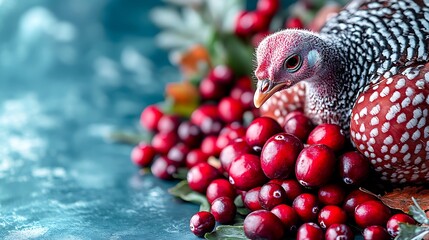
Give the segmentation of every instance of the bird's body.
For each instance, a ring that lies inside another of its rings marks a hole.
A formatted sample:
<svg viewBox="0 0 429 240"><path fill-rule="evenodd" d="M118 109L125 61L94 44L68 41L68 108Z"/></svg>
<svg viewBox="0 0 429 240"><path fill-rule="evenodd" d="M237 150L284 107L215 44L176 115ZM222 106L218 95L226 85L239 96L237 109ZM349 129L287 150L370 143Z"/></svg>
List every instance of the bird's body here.
<svg viewBox="0 0 429 240"><path fill-rule="evenodd" d="M329 20L318 34L299 30L285 30L271 35L260 44L257 51L258 66L254 74L259 79L255 100L256 105L266 102L261 108L262 112L269 112L282 124L287 112L301 107L316 124L327 122L339 124L350 136L357 149L367 157L384 179L397 183L429 183L429 11L429 1L401 0L356 1L352 2L336 16Z"/></svg>

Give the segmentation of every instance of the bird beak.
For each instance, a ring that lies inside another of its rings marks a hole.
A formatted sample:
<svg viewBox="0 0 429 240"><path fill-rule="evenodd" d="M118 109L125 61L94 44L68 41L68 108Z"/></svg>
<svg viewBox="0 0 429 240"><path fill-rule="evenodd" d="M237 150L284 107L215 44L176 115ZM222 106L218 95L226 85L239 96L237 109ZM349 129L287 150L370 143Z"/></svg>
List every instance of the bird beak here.
<svg viewBox="0 0 429 240"><path fill-rule="evenodd" d="M274 83L274 82L267 79L262 80L258 81L256 90L254 96L254 105L258 108L270 98L273 94L282 89L288 86L287 81L283 82Z"/></svg>

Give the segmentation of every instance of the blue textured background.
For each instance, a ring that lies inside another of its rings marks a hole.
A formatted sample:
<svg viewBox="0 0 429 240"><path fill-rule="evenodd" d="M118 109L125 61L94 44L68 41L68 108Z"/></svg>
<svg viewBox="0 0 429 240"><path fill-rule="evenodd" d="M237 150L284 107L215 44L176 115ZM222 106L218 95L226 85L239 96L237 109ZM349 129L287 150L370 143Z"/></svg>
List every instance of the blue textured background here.
<svg viewBox="0 0 429 240"><path fill-rule="evenodd" d="M0 239L181 239L194 238L188 227L190 216L198 210L197 206L184 203L168 195L167 190L173 183L159 181L150 176L141 176L129 160L131 146L117 144L109 141L108 134L117 129L135 131L138 127L139 114L144 106L162 99L163 86L169 81L177 81L177 70L169 65L166 53L156 48L153 37L157 30L148 18L149 9L161 1L105 0L32 0L20 1L0 0Z"/></svg>

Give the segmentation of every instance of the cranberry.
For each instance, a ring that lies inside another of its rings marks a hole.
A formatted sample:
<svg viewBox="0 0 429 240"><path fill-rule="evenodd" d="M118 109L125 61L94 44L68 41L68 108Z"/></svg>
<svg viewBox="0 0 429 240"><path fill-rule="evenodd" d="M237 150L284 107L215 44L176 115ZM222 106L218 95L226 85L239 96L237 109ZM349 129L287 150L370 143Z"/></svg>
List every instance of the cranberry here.
<svg viewBox="0 0 429 240"><path fill-rule="evenodd" d="M381 226L375 225L367 227L363 230L363 236L365 240L390 240L391 238L389 234L385 228Z"/></svg>
<svg viewBox="0 0 429 240"><path fill-rule="evenodd" d="M284 128L285 132L289 133L298 137L301 141L305 142L313 128L313 125L311 121L303 112L298 111L294 111L289 113L285 116L285 123Z"/></svg>
<svg viewBox="0 0 429 240"><path fill-rule="evenodd" d="M345 189L338 184L330 184L320 187L318 191L318 198L320 202L321 203L325 205L338 205L342 203L345 197Z"/></svg>
<svg viewBox="0 0 429 240"><path fill-rule="evenodd" d="M293 202L292 206L302 221L307 222L314 221L318 218L317 217L319 210L318 202L316 197L312 194L308 193L304 193L297 196Z"/></svg>
<svg viewBox="0 0 429 240"><path fill-rule="evenodd" d="M309 135L307 142L309 144L323 144L329 147L334 151L338 151L342 149L345 143L345 136L342 130L338 125L325 123L319 125L315 127Z"/></svg>
<svg viewBox="0 0 429 240"><path fill-rule="evenodd" d="M285 228L289 231L294 231L296 230L299 219L299 218L296 212L292 207L285 204L281 204L276 206L270 211L279 218L282 222Z"/></svg>
<svg viewBox="0 0 429 240"><path fill-rule="evenodd" d="M299 155L296 162L295 171L296 177L300 184L306 187L319 187L327 183L333 174L335 168L336 162L336 158L334 152L328 147L322 144L315 144L303 149Z"/></svg>
<svg viewBox="0 0 429 240"><path fill-rule="evenodd" d="M254 108L253 101L253 94L254 96L253 90L249 89L245 89L237 87L234 87L231 91L230 93L231 97L241 102L241 104L245 110L249 110Z"/></svg>
<svg viewBox="0 0 429 240"><path fill-rule="evenodd" d="M173 115L163 115L159 120L157 127L158 131L161 132L167 133L170 132L174 132L176 133L181 121L180 117Z"/></svg>
<svg viewBox="0 0 429 240"><path fill-rule="evenodd" d="M320 210L318 217L318 221L319 225L323 228L327 228L333 224L341 224L346 222L347 218L345 211L341 208L335 205L327 205Z"/></svg>
<svg viewBox="0 0 429 240"><path fill-rule="evenodd" d="M205 78L200 82L199 86L199 90L201 97L205 100L218 100L220 99L227 94L227 90L224 85L214 81L209 78Z"/></svg>
<svg viewBox="0 0 429 240"><path fill-rule="evenodd" d="M159 107L155 105L148 105L142 112L140 118L140 122L143 127L150 131L157 131L157 127L159 121L163 115L163 114Z"/></svg>
<svg viewBox="0 0 429 240"><path fill-rule="evenodd" d="M246 192L244 196L244 201L243 199L244 204L249 210L254 211L262 209L261 202L260 204L259 198L259 194L261 187L259 186L260 187L256 187Z"/></svg>
<svg viewBox="0 0 429 240"><path fill-rule="evenodd" d="M207 163L199 163L199 164L191 168L187 174L187 180L190 188L195 191L202 193L205 193L208 186L212 181L220 177L220 174L218 170L209 164Z"/></svg>
<svg viewBox="0 0 429 240"><path fill-rule="evenodd" d="M268 30L269 20L268 22L267 16L257 11L244 11L240 13L239 13L236 19L235 28L235 34L243 37L251 35L255 33Z"/></svg>
<svg viewBox="0 0 429 240"><path fill-rule="evenodd" d="M360 184L365 181L368 177L370 168L369 161L361 154L355 151L351 152L348 152L339 157L339 168L340 174L343 180L347 184Z"/></svg>
<svg viewBox="0 0 429 240"><path fill-rule="evenodd" d="M354 216L356 224L362 228L364 228L373 225L385 225L391 215L391 210L380 201L376 200L370 200L360 204L356 207Z"/></svg>
<svg viewBox="0 0 429 240"><path fill-rule="evenodd" d="M178 135L180 139L183 142L190 148L198 147L203 137L203 134L198 126L188 121L184 121L179 125L178 130Z"/></svg>
<svg viewBox="0 0 429 240"><path fill-rule="evenodd" d="M303 145L301 141L293 135L285 133L279 133L270 138L265 144L262 150L261 155L261 165L262 169L267 177L272 179L279 178L287 178L293 170L295 165L296 160L299 154L303 148Z"/></svg>
<svg viewBox="0 0 429 240"><path fill-rule="evenodd" d="M131 159L134 164L140 167L145 167L149 166L152 162L156 154L156 152L154 148L150 145L144 143L140 143L140 144L134 147L131 152Z"/></svg>
<svg viewBox="0 0 429 240"><path fill-rule="evenodd" d="M189 169L198 164L199 163L207 162L209 157L210 156L205 153L200 150L202 149L193 149L195 150L191 150L186 156L186 165L188 169Z"/></svg>
<svg viewBox="0 0 429 240"><path fill-rule="evenodd" d="M210 233L208 232L214 231L213 230L215 226L215 219L213 215L209 212L203 211L201 211L192 216L190 220L190 229L195 235L199 237L203 237L205 233Z"/></svg>
<svg viewBox="0 0 429 240"><path fill-rule="evenodd" d="M234 220L236 213L237 209L235 204L234 203L233 199L232 199L228 197L221 197L216 199L212 202L210 210L218 223L225 224L230 223Z"/></svg>
<svg viewBox="0 0 429 240"><path fill-rule="evenodd" d="M266 182L267 180L260 166L260 162L259 157L251 154L244 154L239 157L233 160L230 167L229 172L229 180L237 189L246 191L258 186L260 186Z"/></svg>
<svg viewBox="0 0 429 240"><path fill-rule="evenodd" d="M272 33L269 31L261 31L263 32L259 32L253 35L250 42L251 42L251 45L255 48L257 48L262 41L269 35Z"/></svg>
<svg viewBox="0 0 429 240"><path fill-rule="evenodd" d="M190 118L191 122L199 127L204 134L209 135L217 135L223 127L223 123L221 122L219 118L219 114L217 105L211 104L203 104L193 111Z"/></svg>
<svg viewBox="0 0 429 240"><path fill-rule="evenodd" d="M286 197L284 189L279 185L274 183L267 183L262 186L259 193L259 200L261 204L261 206L265 209L270 210L276 206L278 205L286 202Z"/></svg>
<svg viewBox="0 0 429 240"><path fill-rule="evenodd" d="M280 1L278 0L258 0L257 6L256 9L262 13L268 16L273 16L278 10L280 6Z"/></svg>
<svg viewBox="0 0 429 240"><path fill-rule="evenodd" d="M352 240L354 239L354 235L352 229L348 226L345 224L332 224L332 225L328 227L325 233L325 240Z"/></svg>
<svg viewBox="0 0 429 240"><path fill-rule="evenodd" d="M216 199L220 197L227 197L233 199L235 198L236 194L235 188L225 179L215 179L209 184L207 188L206 195L207 199L210 204Z"/></svg>
<svg viewBox="0 0 429 240"><path fill-rule="evenodd" d="M356 189L348 194L344 200L343 206L342 207L346 212L349 217L354 217L355 208L360 204L367 201L372 200L376 200L377 198L373 196L358 189Z"/></svg>
<svg viewBox="0 0 429 240"><path fill-rule="evenodd" d="M177 162L177 166L185 166L186 162L186 157L189 151L188 147L182 143L179 143L174 146L168 151L167 158L171 160L172 161Z"/></svg>
<svg viewBox="0 0 429 240"><path fill-rule="evenodd" d="M304 191L303 187L299 184L297 180L293 179L277 180L279 179L273 179L269 181L275 183L276 183L281 185L285 191L286 197L291 203L298 195L304 193Z"/></svg>
<svg viewBox="0 0 429 240"><path fill-rule="evenodd" d="M152 139L151 144L155 150L159 153L163 155L166 155L173 146L177 143L178 137L176 133L172 132L165 133L161 132L160 132L156 134L155 134Z"/></svg>
<svg viewBox="0 0 429 240"><path fill-rule="evenodd" d="M232 143L221 150L219 158L220 161L223 169L228 172L229 172L230 166L233 160L242 155L246 153L251 153L252 151L253 150L249 147L245 141L241 139L238 139Z"/></svg>
<svg viewBox="0 0 429 240"><path fill-rule="evenodd" d="M211 156L218 157L220 153L221 149L218 148L216 144L218 137L216 136L208 136L203 139L203 140L200 147L202 151L203 152L208 155Z"/></svg>
<svg viewBox="0 0 429 240"><path fill-rule="evenodd" d="M300 226L297 231L297 235L296 239L299 240L317 240L324 239L324 234L322 229L316 224L312 222L307 222L309 223L305 223Z"/></svg>
<svg viewBox="0 0 429 240"><path fill-rule="evenodd" d="M225 85L230 85L233 83L234 77L234 73L232 69L225 65L218 65L215 67L209 72L208 77L209 78L216 83L217 83Z"/></svg>
<svg viewBox="0 0 429 240"><path fill-rule="evenodd" d="M235 99L231 97L225 97L219 102L219 106L218 104L220 118L225 122L227 123L236 122L241 122L243 118L243 114L245 110L240 101Z"/></svg>
<svg viewBox="0 0 429 240"><path fill-rule="evenodd" d="M274 135L283 131L281 127L277 121L269 117L260 117L253 120L248 127L246 134L245 139L249 146L251 146L254 150L259 152L262 148L267 140Z"/></svg>
<svg viewBox="0 0 429 240"><path fill-rule="evenodd" d="M218 148L222 149L232 143L236 140L245 136L246 132L246 128L240 124L236 122L235 122L226 126L220 131L216 144Z"/></svg>
<svg viewBox="0 0 429 240"><path fill-rule="evenodd" d="M258 210L253 212L246 216L244 220L244 232L246 236L251 239L282 239L284 232L284 228L282 223L279 218L269 211L265 210Z"/></svg>
<svg viewBox="0 0 429 240"><path fill-rule="evenodd" d="M168 180L173 178L173 174L177 172L177 166L173 165L170 160L163 156L159 156L161 157L156 158L153 163L151 167L151 171L153 175L161 179Z"/></svg>
<svg viewBox="0 0 429 240"><path fill-rule="evenodd" d="M303 29L305 27L303 22L300 18L296 17L291 17L287 19L285 23L285 28L298 29Z"/></svg>
<svg viewBox="0 0 429 240"><path fill-rule="evenodd" d="M396 237L398 235L399 231L399 223L405 223L412 224L416 224L416 221L410 216L406 214L402 213L398 213L390 217L390 218L387 222L386 227L388 232L392 237Z"/></svg>

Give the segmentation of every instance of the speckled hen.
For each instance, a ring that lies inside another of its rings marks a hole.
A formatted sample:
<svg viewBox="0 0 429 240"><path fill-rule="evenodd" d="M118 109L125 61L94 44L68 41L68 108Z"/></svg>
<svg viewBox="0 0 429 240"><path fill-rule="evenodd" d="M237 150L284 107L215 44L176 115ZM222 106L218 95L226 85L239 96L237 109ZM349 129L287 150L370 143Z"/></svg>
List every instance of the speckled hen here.
<svg viewBox="0 0 429 240"><path fill-rule="evenodd" d="M357 149L369 159L382 179L397 183L429 183L429 23L429 0L378 0L376 1L352 1L341 12L326 23L319 33L289 29L275 33L263 40L257 49L257 66L255 73L258 80L254 101L256 106L261 108L262 112L275 117L282 125L287 112L301 107L314 123L338 123L351 138Z"/></svg>

